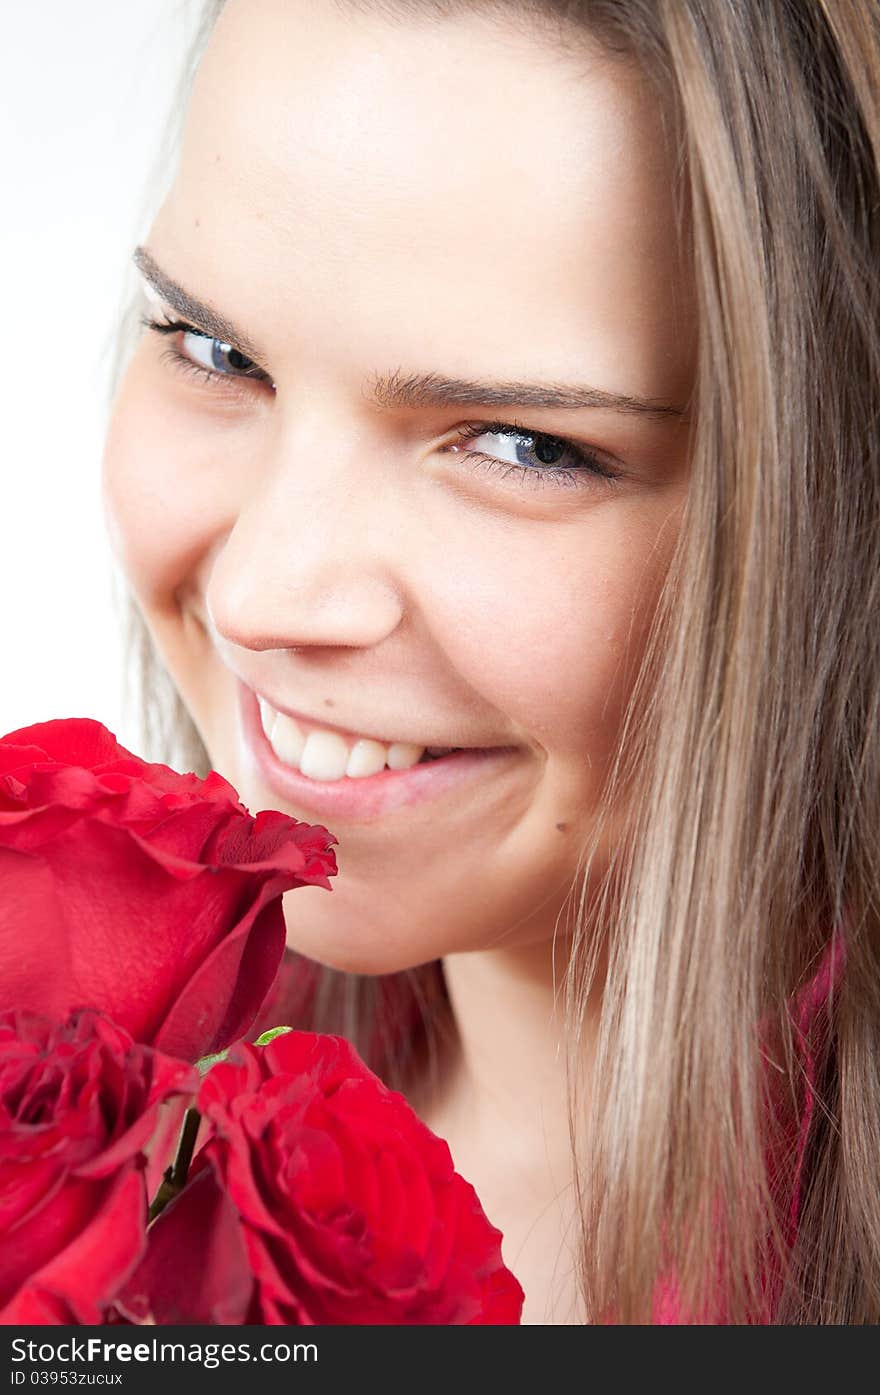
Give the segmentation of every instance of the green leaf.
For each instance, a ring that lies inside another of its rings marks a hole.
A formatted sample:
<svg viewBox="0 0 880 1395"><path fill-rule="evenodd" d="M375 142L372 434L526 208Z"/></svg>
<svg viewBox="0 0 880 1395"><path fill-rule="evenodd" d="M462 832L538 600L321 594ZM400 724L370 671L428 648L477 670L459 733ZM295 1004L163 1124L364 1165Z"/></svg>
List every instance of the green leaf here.
<svg viewBox="0 0 880 1395"><path fill-rule="evenodd" d="M196 1063L196 1067L202 1077L216 1064L226 1059L228 1052L228 1048L220 1053L209 1055L202 1058Z"/></svg>
<svg viewBox="0 0 880 1395"><path fill-rule="evenodd" d="M275 1038L281 1035L294 1030L291 1026L282 1025L268 1030L262 1034L255 1040L254 1045L259 1046L265 1046Z"/></svg>

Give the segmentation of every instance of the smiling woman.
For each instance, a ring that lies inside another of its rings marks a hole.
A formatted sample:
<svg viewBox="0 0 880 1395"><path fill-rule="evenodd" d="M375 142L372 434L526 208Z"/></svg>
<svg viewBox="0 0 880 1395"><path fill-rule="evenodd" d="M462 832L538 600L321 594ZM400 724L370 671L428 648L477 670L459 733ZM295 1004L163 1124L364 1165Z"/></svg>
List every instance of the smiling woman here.
<svg viewBox="0 0 880 1395"><path fill-rule="evenodd" d="M301 888L288 913L289 1021L345 1034L443 1137L504 1235L504 1258L526 1289L525 1321L880 1321L876 1182L862 1162L880 1149L878 958L878 617L880 450L868 427L880 410L878 174L880 19L875 0L503 2L216 0L205 9L174 179L135 258L143 332L124 355L103 464L107 523L131 599L132 644L144 648L148 698L169 700L153 759L184 750L196 770L219 769L249 805L325 822L339 839L335 888ZM822 983L816 1023L792 1011L803 985ZM768 1092L768 1060L789 1088Z"/></svg>

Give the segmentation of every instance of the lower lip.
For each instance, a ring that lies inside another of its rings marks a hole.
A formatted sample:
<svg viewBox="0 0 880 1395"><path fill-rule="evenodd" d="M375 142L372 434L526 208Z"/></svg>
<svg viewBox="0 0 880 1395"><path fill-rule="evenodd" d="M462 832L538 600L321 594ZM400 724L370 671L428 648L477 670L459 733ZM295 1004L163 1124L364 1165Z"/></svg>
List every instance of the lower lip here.
<svg viewBox="0 0 880 1395"><path fill-rule="evenodd" d="M399 808L435 799L491 773L510 758L517 748L511 747L464 750L398 771L385 769L374 775L361 778L344 777L333 781L318 781L279 761L265 734L255 693L239 682L239 705L245 744L262 778L281 797L328 820L339 819L365 820L385 815Z"/></svg>

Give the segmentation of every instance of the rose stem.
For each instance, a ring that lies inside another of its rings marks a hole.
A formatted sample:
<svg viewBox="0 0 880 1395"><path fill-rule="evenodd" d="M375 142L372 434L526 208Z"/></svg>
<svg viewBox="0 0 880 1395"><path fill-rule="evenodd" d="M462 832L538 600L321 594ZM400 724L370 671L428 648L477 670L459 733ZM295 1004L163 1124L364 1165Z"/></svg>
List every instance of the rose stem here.
<svg viewBox="0 0 880 1395"><path fill-rule="evenodd" d="M174 1163L166 1169L160 1186L148 1212L148 1224L154 1220L171 1200L183 1190L186 1180L201 1120L201 1116L196 1108L188 1108L185 1114Z"/></svg>

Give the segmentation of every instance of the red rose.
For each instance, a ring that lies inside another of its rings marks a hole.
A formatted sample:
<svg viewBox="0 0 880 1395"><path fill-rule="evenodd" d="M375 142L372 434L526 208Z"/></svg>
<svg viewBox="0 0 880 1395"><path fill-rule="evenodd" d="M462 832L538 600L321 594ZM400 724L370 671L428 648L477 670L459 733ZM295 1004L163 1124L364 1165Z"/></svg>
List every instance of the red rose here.
<svg viewBox="0 0 880 1395"><path fill-rule="evenodd" d="M283 954L285 935L281 893L308 883L328 888L336 869L332 833L271 810L251 816L227 781L213 770L206 779L142 761L120 745L106 727L91 719L66 719L26 727L0 738L0 1010L22 1006L60 1019L77 1006L103 1010L137 1039L190 1061L219 1050L247 1031L272 983Z"/></svg>
<svg viewBox="0 0 880 1395"><path fill-rule="evenodd" d="M130 1036L101 1015L80 1011L60 1027L30 1013L0 1014L0 1323L99 1323L145 1250L147 1202L143 1152L163 1099L198 1089L198 1074L191 1066L134 1043Z"/></svg>
<svg viewBox="0 0 880 1395"><path fill-rule="evenodd" d="M204 1077L197 1102L212 1131L195 1159L195 1176L151 1227L148 1257L126 1290L121 1309L140 1321L150 1314L157 1322L291 1324L518 1324L524 1292L501 1258L501 1233L488 1222L473 1188L455 1172L448 1146L421 1122L402 1095L386 1088L342 1037L290 1031L261 1048L242 1043Z"/></svg>

